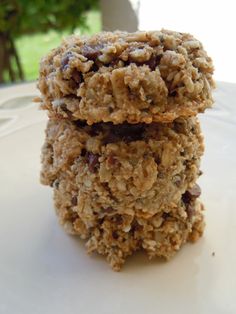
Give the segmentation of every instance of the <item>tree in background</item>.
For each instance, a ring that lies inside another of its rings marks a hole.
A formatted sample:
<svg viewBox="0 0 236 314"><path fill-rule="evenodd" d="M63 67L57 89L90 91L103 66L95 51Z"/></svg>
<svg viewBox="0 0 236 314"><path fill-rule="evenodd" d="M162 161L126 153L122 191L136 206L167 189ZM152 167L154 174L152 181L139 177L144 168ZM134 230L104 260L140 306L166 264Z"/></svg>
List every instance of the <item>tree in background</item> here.
<svg viewBox="0 0 236 314"><path fill-rule="evenodd" d="M0 83L4 83L4 74L8 74L11 81L24 80L24 75L19 56L15 44L15 39L21 35L45 32L52 30L62 31L67 30L73 31L76 27L86 28L86 12L98 6L98 0L33 0L0 0Z"/></svg>

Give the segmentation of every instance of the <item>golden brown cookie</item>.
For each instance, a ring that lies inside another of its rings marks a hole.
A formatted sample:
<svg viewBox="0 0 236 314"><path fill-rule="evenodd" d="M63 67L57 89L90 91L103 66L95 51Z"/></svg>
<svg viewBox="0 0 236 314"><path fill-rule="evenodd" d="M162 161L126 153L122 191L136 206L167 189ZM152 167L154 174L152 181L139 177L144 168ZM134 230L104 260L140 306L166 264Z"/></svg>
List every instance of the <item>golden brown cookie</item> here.
<svg viewBox="0 0 236 314"><path fill-rule="evenodd" d="M189 34L163 30L159 31L130 33L122 32L103 32L89 38L78 36L71 36L62 43L60 47L51 51L41 62L38 86L41 92L41 107L48 110L50 117L65 118L71 120L86 120L88 124L103 122L112 122L116 124L125 122L132 123L170 122L179 117L188 117L193 116L211 106L213 101L211 93L214 83L212 78L213 68L211 58L207 55L200 42Z"/></svg>
<svg viewBox="0 0 236 314"><path fill-rule="evenodd" d="M115 270L119 270L126 257L136 250L143 249L148 253L149 257L160 256L167 258L171 257L187 239L196 240L203 230L202 205L196 200L200 194L200 190L195 183L199 175L199 168L200 158L203 152L203 142L198 121L195 117L187 119L180 118L171 123L129 124L114 125L111 123L98 123L90 126L84 121L73 122L62 120L50 120L46 130L46 139L42 152L42 160L43 166L41 174L41 183L53 186L55 204L60 221L67 231L79 235L82 239L86 239L86 245L89 251L96 251L106 256L108 261Z"/></svg>

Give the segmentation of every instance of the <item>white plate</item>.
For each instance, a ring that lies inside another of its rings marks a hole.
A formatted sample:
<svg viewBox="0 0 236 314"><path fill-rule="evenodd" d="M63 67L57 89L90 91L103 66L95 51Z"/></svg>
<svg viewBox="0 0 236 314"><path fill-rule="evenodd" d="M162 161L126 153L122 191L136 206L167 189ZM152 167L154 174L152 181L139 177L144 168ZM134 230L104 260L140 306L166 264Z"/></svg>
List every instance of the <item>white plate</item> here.
<svg viewBox="0 0 236 314"><path fill-rule="evenodd" d="M219 83L219 88L216 92L217 103L215 109L201 116L202 126L206 141L206 151L202 163L203 177L199 180L203 191L202 198L207 209L206 214L207 227L203 238L194 245L188 244L168 263L154 261L148 262L145 256L140 253L130 257L120 273L113 272L103 258L95 255L91 257L87 256L82 241L65 234L58 224L53 208L51 188L39 185L40 157L40 149L43 142L46 119L45 113L37 111L34 105L29 104L19 109L14 109L13 101L8 102L15 93L10 89L1 94L1 101L6 104L0 111L0 178L0 314L16 314L79 313L84 314L97 313L102 314L151 313L227 313L236 313L236 244L236 103L236 86L232 84ZM30 85L28 94L24 85L24 95L28 96L35 92ZM25 98L25 103L29 102L29 98ZM18 87L18 97L21 89Z"/></svg>

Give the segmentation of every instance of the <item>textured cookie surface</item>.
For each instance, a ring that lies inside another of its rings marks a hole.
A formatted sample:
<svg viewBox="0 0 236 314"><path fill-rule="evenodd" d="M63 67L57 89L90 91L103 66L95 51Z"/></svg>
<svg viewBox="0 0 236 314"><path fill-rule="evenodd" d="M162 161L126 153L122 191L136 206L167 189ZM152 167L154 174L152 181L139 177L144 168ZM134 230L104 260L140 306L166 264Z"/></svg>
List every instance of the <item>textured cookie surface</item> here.
<svg viewBox="0 0 236 314"><path fill-rule="evenodd" d="M196 199L200 193L195 183L199 175L199 161L203 151L203 145L198 120L194 118L185 119L180 118L171 123L163 124L159 123L130 125L126 123L117 126L110 123L100 123L89 126L84 122L80 121L75 122L54 120L49 121L46 132L46 139L42 152L42 160L43 166L41 176L42 183L53 186L55 204L60 221L69 232L77 234L88 241L86 245L89 251L96 251L107 256L109 262L116 271L121 267L126 257L136 250L145 249L150 257L156 256L171 257L187 239L197 239L203 229L202 206Z"/></svg>
<svg viewBox="0 0 236 314"><path fill-rule="evenodd" d="M214 85L212 78L213 68L212 62L204 50L200 42L188 34L162 30L163 31L130 33L120 32L111 33L107 32L101 33L88 38L72 36L65 40L59 48L55 49L41 61L39 82L38 86L41 92L41 107L48 110L51 117L66 118L72 120L85 120L90 124L101 122L112 122L116 124L126 122L133 123L170 122L180 116L185 117L193 116L211 106L212 102L211 90Z"/></svg>

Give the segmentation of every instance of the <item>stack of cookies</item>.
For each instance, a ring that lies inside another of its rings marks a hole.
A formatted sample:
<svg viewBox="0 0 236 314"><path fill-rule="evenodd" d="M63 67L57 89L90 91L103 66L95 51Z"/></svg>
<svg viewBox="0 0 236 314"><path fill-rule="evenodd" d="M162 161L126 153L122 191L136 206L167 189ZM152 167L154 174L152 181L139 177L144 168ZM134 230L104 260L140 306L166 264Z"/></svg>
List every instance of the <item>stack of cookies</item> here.
<svg viewBox="0 0 236 314"><path fill-rule="evenodd" d="M199 122L196 115L212 105L211 91L214 86L212 61L207 55L200 42L188 34L163 30L159 31L130 33L122 32L104 32L88 38L76 36L72 36L63 42L61 46L42 59L38 86L41 92L41 108L48 110L49 120L46 131L46 139L42 151L42 163L41 182L53 188L56 211L60 222L69 233L78 235L85 240L88 252L95 251L105 256L114 270L119 270L127 257L137 250L144 250L151 259L156 256L168 259L174 255L186 241L195 241L203 234L204 224L202 212L203 206L199 200L200 189L196 182L201 173L199 166L204 147Z"/></svg>

